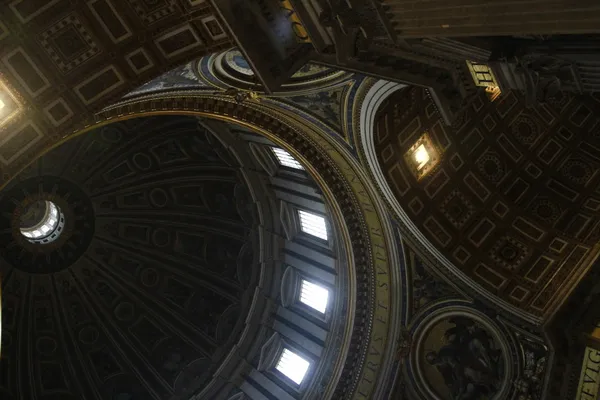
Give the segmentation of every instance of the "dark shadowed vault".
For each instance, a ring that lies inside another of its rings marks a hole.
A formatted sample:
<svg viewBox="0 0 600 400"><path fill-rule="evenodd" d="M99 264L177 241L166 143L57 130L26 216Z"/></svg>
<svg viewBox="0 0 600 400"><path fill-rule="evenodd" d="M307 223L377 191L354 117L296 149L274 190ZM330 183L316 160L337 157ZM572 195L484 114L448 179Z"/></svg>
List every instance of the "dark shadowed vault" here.
<svg viewBox="0 0 600 400"><path fill-rule="evenodd" d="M79 136L52 149L19 174L1 193L0 206L5 211L0 218L1 273L3 278L2 397L8 399L175 399L202 393L207 398L223 397L236 392L235 381L247 369L268 363L269 352L280 352L276 326L262 315L274 306L257 303L261 293L307 317L315 327L329 325L321 314L295 305L297 275L334 288L334 274L296 272L278 261L288 242L298 250L308 245L301 258L320 257L321 263L335 262L337 251L322 241L313 241L307 236L292 240L294 227L282 223L279 215L280 197L287 195L288 210L298 194L304 211L316 207L323 214L327 213L313 182L303 170L276 170L273 143L247 130L224 123L183 116L160 116L134 119L108 125ZM65 223L50 243L33 243L22 234L20 221L42 215L29 211L30 206L49 201L58 207ZM327 334L317 334L319 344L309 350L319 359ZM269 174L263 169L271 156L271 173L280 183L269 182ZM327 306L328 319L337 313L335 306ZM285 324L289 316L279 316L279 324ZM329 224L330 241L335 227ZM310 372L317 373L316 359Z"/></svg>

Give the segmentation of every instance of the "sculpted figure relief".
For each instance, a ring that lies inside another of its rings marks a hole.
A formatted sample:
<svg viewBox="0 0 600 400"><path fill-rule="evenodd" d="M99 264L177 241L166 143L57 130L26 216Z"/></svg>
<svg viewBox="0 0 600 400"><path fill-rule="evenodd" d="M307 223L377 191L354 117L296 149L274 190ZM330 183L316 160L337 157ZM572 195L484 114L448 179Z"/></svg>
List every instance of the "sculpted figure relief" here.
<svg viewBox="0 0 600 400"><path fill-rule="evenodd" d="M436 348L426 347L425 357L426 365L434 368L442 379L438 384L443 382L444 387L435 387L446 399L459 400L483 400L492 399L500 389L504 374L502 354L494 339L485 328L478 323L466 317L451 317L444 321L443 328L439 325L433 328L427 340L431 339L432 333L442 333L441 345Z"/></svg>

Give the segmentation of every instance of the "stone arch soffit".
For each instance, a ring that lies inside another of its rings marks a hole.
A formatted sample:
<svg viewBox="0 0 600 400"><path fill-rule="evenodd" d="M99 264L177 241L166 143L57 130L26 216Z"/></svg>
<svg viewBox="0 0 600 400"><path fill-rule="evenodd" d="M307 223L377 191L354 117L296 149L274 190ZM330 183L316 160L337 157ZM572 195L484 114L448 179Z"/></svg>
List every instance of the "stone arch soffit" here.
<svg viewBox="0 0 600 400"><path fill-rule="evenodd" d="M193 95L219 95L225 93L235 97L260 97L261 101L273 103L273 107L278 107L282 112L287 109L290 115L302 114L303 119L319 125L318 129L328 130L342 142L347 141L348 121L348 115L351 111L345 104L365 77L342 70L327 68L331 77L304 84L296 84L273 93L266 93L256 84L248 86L243 83L232 79L228 80L219 75L219 70L214 64L229 52L226 51L205 56L178 67L163 74L127 94L116 104L123 105L138 101L164 97L174 93ZM182 71L192 74L194 76L186 76ZM112 104L105 109L114 108Z"/></svg>
<svg viewBox="0 0 600 400"><path fill-rule="evenodd" d="M376 186L378 191L397 219L400 231L404 238L417 253L440 273L450 283L458 278L467 292L489 299L495 306L534 324L538 324L542 322L540 318L515 307L491 293L475 282L459 269L422 234L394 195L392 190L387 181L379 163L375 147L374 126L376 112L386 99L407 85L369 78L363 83L358 95L362 102L359 115L353 120L355 141L358 147L359 158Z"/></svg>
<svg viewBox="0 0 600 400"><path fill-rule="evenodd" d="M357 304L356 308L348 311L348 326L343 333L346 345L343 353L339 355L331 382L338 382L328 387L323 398L341 398L364 399L371 398L381 390L381 380L386 378L392 365L399 314L397 302L401 294L392 295L392 288L399 288L392 266L398 259L392 228L383 203L354 159L326 133L319 132L258 101L248 100L241 104L235 103L230 97L196 93L188 96L168 94L161 98L141 99L123 106L108 108L97 114L92 122L82 129L62 138L56 138L30 159L30 164L48 151L79 135L114 122L154 115L188 115L216 119L244 126L265 136L300 160L319 186L329 205L331 216L338 228L339 236L343 241L349 263L353 268L349 269L351 304ZM349 347L358 348L358 351L349 352Z"/></svg>

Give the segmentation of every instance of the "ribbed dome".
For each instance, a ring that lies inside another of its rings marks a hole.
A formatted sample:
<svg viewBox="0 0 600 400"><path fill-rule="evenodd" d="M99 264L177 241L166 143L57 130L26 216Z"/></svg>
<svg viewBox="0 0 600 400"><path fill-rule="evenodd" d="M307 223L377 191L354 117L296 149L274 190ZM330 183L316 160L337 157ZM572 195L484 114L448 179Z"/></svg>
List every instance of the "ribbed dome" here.
<svg viewBox="0 0 600 400"><path fill-rule="evenodd" d="M240 335L258 273L255 207L236 158L192 117L154 117L113 124L80 136L52 150L27 169L0 193L0 246L2 257L3 298L2 355L0 397L7 399L167 399L205 386ZM64 212L64 230L56 240L47 244L32 244L19 232L20 215L38 200L52 201Z"/></svg>

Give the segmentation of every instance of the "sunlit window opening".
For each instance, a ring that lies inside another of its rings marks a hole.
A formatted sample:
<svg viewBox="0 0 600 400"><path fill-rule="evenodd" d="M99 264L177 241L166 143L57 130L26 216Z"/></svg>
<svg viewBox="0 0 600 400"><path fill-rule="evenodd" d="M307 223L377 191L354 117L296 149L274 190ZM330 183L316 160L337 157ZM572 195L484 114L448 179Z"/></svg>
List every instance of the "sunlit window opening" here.
<svg viewBox="0 0 600 400"><path fill-rule="evenodd" d="M316 310L321 313L325 313L328 303L329 291L323 287L308 281L302 280L300 297L300 301L310 307Z"/></svg>
<svg viewBox="0 0 600 400"><path fill-rule="evenodd" d="M60 233L61 225L64 225L64 218L58 207L53 202L41 200L36 202L29 206L21 217L21 223L20 230L22 235L26 237L29 241L37 243L45 243L50 242L57 238Z"/></svg>
<svg viewBox="0 0 600 400"><path fill-rule="evenodd" d="M304 359L290 350L285 348L275 368L282 373L294 382L299 385L303 380L307 372L310 365L309 361Z"/></svg>
<svg viewBox="0 0 600 400"><path fill-rule="evenodd" d="M425 176L433 170L439 162L440 158L439 152L436 149L428 133L426 131L410 148L405 154L404 157L410 169L418 180Z"/></svg>
<svg viewBox="0 0 600 400"><path fill-rule="evenodd" d="M417 164L417 169L420 170L429 162L430 158L429 154L424 144L420 144L413 154L414 159Z"/></svg>
<svg viewBox="0 0 600 400"><path fill-rule="evenodd" d="M5 107L5 103L0 99L0 110L4 108Z"/></svg>
<svg viewBox="0 0 600 400"><path fill-rule="evenodd" d="M300 163L286 151L280 148L273 147L273 151L279 162L283 166L296 169L302 170L304 169Z"/></svg>
<svg viewBox="0 0 600 400"><path fill-rule="evenodd" d="M499 86L491 69L488 65L469 61L466 62L476 85L477 86L486 88L486 93L490 101L494 101L501 95L501 91Z"/></svg>
<svg viewBox="0 0 600 400"><path fill-rule="evenodd" d="M301 210L299 210L299 213L302 231L306 233L317 237L324 240L328 240L327 230L325 220L323 217Z"/></svg>

